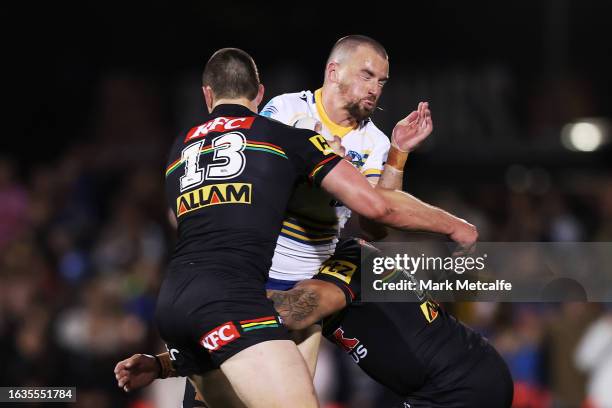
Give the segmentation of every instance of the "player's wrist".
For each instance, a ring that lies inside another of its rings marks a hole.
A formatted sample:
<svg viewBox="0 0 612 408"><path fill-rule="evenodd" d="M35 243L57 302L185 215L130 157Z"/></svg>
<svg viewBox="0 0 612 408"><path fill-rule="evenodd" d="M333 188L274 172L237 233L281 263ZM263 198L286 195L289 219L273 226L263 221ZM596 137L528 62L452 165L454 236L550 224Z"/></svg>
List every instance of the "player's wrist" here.
<svg viewBox="0 0 612 408"><path fill-rule="evenodd" d="M403 172L405 163L406 163L409 151L404 151L394 144L392 144L389 151L386 163L389 166L395 169L395 170Z"/></svg>
<svg viewBox="0 0 612 408"><path fill-rule="evenodd" d="M158 368L158 373L157 378L163 379L176 376L176 373L173 367L168 353L161 353L152 357L156 360Z"/></svg>
<svg viewBox="0 0 612 408"><path fill-rule="evenodd" d="M161 362L159 361L158 357L153 355L147 354L140 354L143 356L148 358L152 360L155 360L155 364L156 378L160 378L162 370Z"/></svg>
<svg viewBox="0 0 612 408"><path fill-rule="evenodd" d="M474 227L463 219L450 215L451 219L451 231L448 235L450 238L456 241L458 240L462 241L464 237L465 238L470 235L469 230Z"/></svg>

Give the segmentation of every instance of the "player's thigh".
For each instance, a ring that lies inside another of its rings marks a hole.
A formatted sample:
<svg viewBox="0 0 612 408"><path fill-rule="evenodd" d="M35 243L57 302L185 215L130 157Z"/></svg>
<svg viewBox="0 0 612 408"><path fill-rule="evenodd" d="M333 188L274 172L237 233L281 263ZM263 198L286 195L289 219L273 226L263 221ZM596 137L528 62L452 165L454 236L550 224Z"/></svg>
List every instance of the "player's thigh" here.
<svg viewBox="0 0 612 408"><path fill-rule="evenodd" d="M318 407L313 384L305 362L293 341L287 340L273 340L256 344L236 354L228 359L221 365L221 369L231 383L234 389L240 398L248 407L260 408L275 408L296 407L305 408Z"/></svg>
<svg viewBox="0 0 612 408"><path fill-rule="evenodd" d="M244 403L239 399L227 378L219 368L200 375L194 375L190 376L190 382L194 385L198 392L195 396L195 400L200 400L206 403L205 407L214 408L245 408Z"/></svg>
<svg viewBox="0 0 612 408"><path fill-rule="evenodd" d="M308 367L311 377L314 378L322 335L321 325L315 324L303 330L291 332L291 336L296 343L300 352Z"/></svg>

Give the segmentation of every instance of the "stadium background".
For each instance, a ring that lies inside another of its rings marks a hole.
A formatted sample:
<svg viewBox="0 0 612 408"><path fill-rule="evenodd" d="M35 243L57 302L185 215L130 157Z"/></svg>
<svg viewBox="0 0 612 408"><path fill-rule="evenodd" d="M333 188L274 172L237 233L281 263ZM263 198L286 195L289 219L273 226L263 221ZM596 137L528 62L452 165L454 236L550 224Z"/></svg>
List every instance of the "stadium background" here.
<svg viewBox="0 0 612 408"><path fill-rule="evenodd" d="M150 399L164 399L161 387L126 396L116 388L112 369L116 361L137 352L162 350L151 320L155 297L173 235L166 221L162 185L166 150L176 133L196 123L204 108L199 86L202 67L215 48L240 46L255 57L267 90L266 102L272 95L320 87L325 59L334 41L345 34L362 33L382 41L391 56L391 76L373 120L386 133L421 100L430 100L435 128L432 137L408 161L405 185L407 191L469 219L479 227L483 241L612 241L612 147L604 142L593 152L570 151L560 140L565 125L589 118L612 117L612 58L609 29L610 1L541 0L529 2L423 2L401 5L296 3L273 7L255 3L213 6L207 2L128 4L100 2L66 8L53 4L8 12L16 27L6 34L4 93L11 112L3 136L0 170L0 385L77 385L79 407L148 407ZM487 335L509 362L516 384L516 407L586 407L588 385L594 375L611 375L612 307L594 304L479 304L448 304L461 318ZM385 407L385 391L360 374L348 356L325 346L317 382L326 407ZM578 370L576 347L594 321L600 324L599 340L610 350L590 371ZM593 141L593 134L575 134L574 143Z"/></svg>

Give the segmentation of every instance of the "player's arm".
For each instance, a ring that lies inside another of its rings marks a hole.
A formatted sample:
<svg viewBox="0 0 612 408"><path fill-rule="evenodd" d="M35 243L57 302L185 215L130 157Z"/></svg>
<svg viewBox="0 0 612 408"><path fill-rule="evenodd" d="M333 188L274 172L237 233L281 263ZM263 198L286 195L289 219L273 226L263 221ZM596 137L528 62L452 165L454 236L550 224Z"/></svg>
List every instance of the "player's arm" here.
<svg viewBox="0 0 612 408"><path fill-rule="evenodd" d="M310 279L301 281L291 290L285 291L268 290L268 296L274 303L275 308L283 320L283 324L291 330L300 330L306 328L328 316L342 309L346 306L346 297L342 290L337 286L328 282L319 280Z"/></svg>
<svg viewBox="0 0 612 408"><path fill-rule="evenodd" d="M475 227L463 220L439 208L427 204L404 192L381 189L376 189L348 162L342 161L326 174L321 183L322 187L352 210L359 214L391 227L406 230L413 230L433 232L447 235L462 246L469 248L475 243L478 235Z"/></svg>

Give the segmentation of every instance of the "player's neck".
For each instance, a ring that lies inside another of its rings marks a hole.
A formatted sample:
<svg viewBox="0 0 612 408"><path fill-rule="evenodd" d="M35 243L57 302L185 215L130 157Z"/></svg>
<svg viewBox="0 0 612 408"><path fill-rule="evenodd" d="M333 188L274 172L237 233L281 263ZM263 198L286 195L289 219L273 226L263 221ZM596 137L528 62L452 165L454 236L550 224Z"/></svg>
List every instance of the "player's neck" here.
<svg viewBox="0 0 612 408"><path fill-rule="evenodd" d="M341 98L334 94L335 90L327 87L323 86L322 91L322 96L321 101L326 114L331 121L340 126L345 127L354 127L357 123L356 121L345 108Z"/></svg>
<svg viewBox="0 0 612 408"><path fill-rule="evenodd" d="M246 98L228 99L230 98L224 98L217 100L215 100L213 105L210 111L214 110L218 105L226 104L230 104L239 105L243 106L255 113L257 113L257 106L254 100L249 100Z"/></svg>

